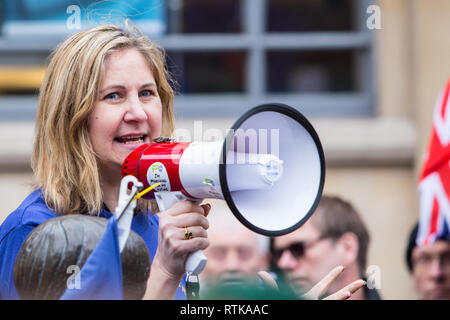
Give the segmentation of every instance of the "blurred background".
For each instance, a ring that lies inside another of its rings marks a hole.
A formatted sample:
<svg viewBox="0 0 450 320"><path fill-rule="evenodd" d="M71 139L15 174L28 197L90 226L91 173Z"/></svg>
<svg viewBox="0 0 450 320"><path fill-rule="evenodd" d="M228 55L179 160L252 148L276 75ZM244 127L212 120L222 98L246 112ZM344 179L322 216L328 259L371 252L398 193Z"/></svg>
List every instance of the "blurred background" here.
<svg viewBox="0 0 450 320"><path fill-rule="evenodd" d="M167 50L169 68L176 81L175 109L178 128L194 131L194 121L202 120L202 132L217 128L225 136L225 130L246 110L262 103L281 102L293 106L309 118L319 134L324 148L327 167L325 193L339 195L351 201L360 212L369 228L372 237L368 264L378 266L381 271L381 293L384 299L415 299L415 294L404 260L404 254L408 233L418 216L417 180L430 133L433 108L438 94L450 75L450 2L446 0L226 0L138 0L118 1L50 0L0 0L0 223L28 194L33 180L29 162L33 139L34 122L39 87L44 75L50 52L68 35L93 26L107 23L122 24L124 18L129 18L143 31Z"/></svg>

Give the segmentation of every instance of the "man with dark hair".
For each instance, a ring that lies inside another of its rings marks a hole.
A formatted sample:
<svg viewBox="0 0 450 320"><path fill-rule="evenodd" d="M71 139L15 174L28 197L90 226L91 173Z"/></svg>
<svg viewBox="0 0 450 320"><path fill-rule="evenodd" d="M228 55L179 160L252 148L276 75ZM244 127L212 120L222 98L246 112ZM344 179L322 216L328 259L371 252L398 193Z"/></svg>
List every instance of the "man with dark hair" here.
<svg viewBox="0 0 450 320"><path fill-rule="evenodd" d="M406 260L409 271L412 273L416 290L420 299L442 300L446 300L450 299L450 237L439 238L434 242L427 245L417 246L416 241L418 230L418 224L417 222L410 233L406 251Z"/></svg>
<svg viewBox="0 0 450 320"><path fill-rule="evenodd" d="M309 220L300 228L286 235L274 238L271 243L272 265L281 271L282 275L294 288L300 294L308 290L331 270L341 264L345 269L329 289L330 294L358 279L363 278L366 269L367 253L370 239L368 231L359 215L350 203L339 198L324 195L321 200L316 210ZM364 290L358 290L349 298L354 299L380 299L376 290L364 287Z"/></svg>

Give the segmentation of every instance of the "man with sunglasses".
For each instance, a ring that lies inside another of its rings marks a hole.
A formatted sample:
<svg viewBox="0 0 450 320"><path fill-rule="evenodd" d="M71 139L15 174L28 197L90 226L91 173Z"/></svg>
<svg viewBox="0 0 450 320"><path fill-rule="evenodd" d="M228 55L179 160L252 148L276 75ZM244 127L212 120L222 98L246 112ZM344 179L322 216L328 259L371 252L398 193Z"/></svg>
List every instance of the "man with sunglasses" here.
<svg viewBox="0 0 450 320"><path fill-rule="evenodd" d="M316 210L309 220L300 228L288 234L273 238L271 242L271 258L274 269L279 271L286 282L291 283L293 288L299 295L308 290L325 276L331 270L339 265L344 266L344 271L329 288L328 294L335 292L356 280L364 278L369 241L370 237L366 228L360 217L351 204L339 198L324 195L321 200ZM364 288L364 290L359 290L353 293L350 299L381 299L375 289Z"/></svg>

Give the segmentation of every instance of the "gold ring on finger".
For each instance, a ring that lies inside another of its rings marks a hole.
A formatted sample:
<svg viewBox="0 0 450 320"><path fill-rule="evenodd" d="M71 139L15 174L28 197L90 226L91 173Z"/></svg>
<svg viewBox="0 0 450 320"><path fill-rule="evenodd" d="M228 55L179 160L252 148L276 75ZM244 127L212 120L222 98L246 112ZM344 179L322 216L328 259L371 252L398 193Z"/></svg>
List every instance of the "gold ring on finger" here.
<svg viewBox="0 0 450 320"><path fill-rule="evenodd" d="M185 232L184 237L186 240L192 239L193 238L192 233L187 227L188 226L183 227L185 228Z"/></svg>

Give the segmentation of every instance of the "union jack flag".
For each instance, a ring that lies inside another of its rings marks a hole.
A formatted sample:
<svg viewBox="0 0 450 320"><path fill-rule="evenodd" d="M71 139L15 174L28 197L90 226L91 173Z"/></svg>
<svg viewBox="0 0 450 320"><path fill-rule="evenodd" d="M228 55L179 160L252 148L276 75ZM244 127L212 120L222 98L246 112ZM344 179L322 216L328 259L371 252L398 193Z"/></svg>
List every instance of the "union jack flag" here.
<svg viewBox="0 0 450 320"><path fill-rule="evenodd" d="M433 243L438 238L450 236L449 228L450 224L450 136L450 77L446 85L439 95L437 99L433 115L432 131L426 156L425 161L419 181L420 207L420 214L418 235L416 239L417 245L424 245Z"/></svg>

